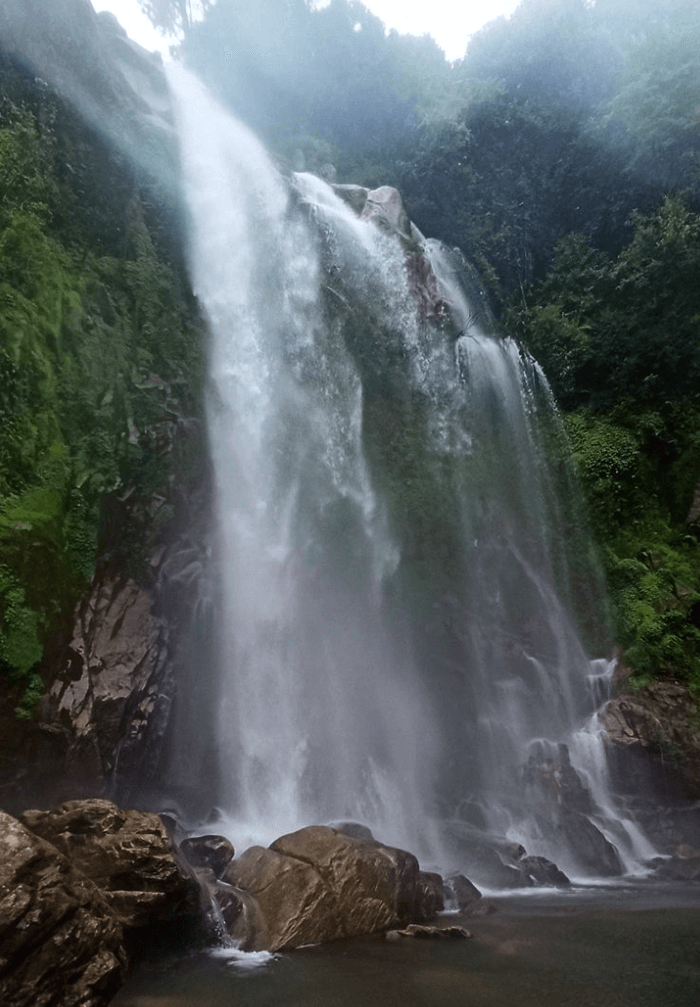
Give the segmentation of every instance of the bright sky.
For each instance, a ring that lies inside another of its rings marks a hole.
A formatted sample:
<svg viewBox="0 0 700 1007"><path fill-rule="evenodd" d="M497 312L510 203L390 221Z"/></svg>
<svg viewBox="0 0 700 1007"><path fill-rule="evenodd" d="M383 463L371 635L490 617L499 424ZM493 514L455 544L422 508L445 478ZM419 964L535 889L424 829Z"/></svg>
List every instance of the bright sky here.
<svg viewBox="0 0 700 1007"><path fill-rule="evenodd" d="M449 59L454 60L464 55L468 36L486 23L502 15L509 16L518 5L519 0L363 0L364 4L385 22L389 28L395 28L402 33L421 34L430 33L444 50ZM167 45L140 10L137 0L91 0L96 10L111 10L118 18L130 37L148 49L167 50Z"/></svg>

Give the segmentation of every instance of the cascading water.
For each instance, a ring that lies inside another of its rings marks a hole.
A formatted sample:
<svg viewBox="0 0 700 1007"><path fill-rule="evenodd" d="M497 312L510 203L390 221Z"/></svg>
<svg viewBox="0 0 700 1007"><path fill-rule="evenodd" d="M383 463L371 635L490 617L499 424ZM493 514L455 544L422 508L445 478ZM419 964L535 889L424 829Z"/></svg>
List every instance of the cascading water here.
<svg viewBox="0 0 700 1007"><path fill-rule="evenodd" d="M572 873L597 873L555 814L544 807L557 778L572 773L567 753L595 710L592 670L570 612L592 567L589 546L550 463L553 452L566 472L564 442L541 370L509 340L487 335L466 293L461 258L412 232L402 238L358 216L327 184L307 174L285 183L254 136L215 104L197 81L175 66L170 75L178 112L187 200L191 216L191 265L194 287L209 320L211 335L210 437L216 477L221 581L221 652L213 791L236 845L268 840L303 825L340 819L365 821L385 841L405 846L436 864L459 863L469 835L498 834L559 860ZM600 809L602 776L597 773L595 801L589 793L569 815L611 817L612 801ZM410 270L425 277L427 265L435 309L425 310ZM568 565L566 540L575 540L575 570Z"/></svg>

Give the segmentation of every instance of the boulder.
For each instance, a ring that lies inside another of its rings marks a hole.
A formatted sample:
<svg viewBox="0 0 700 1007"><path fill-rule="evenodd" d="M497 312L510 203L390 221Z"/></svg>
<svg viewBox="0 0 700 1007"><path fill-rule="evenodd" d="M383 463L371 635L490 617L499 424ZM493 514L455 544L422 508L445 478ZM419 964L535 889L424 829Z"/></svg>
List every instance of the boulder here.
<svg viewBox="0 0 700 1007"><path fill-rule="evenodd" d="M261 947L266 939L265 923L257 900L249 893L218 880L210 891L219 909L227 935L234 940L243 951L250 951Z"/></svg>
<svg viewBox="0 0 700 1007"><path fill-rule="evenodd" d="M472 936L471 932L460 926L448 926L444 927L420 925L421 924L412 924L404 929L389 931L386 935L386 939L393 940L403 937L408 937L422 939L466 939Z"/></svg>
<svg viewBox="0 0 700 1007"><path fill-rule="evenodd" d="M130 928L178 920L184 917L198 918L200 914L200 888L195 878L187 873L177 861L165 827L157 816L149 813L123 810L108 800L90 799L66 802L52 811L27 811L21 819L24 826L53 845L100 889L107 904L120 922Z"/></svg>
<svg viewBox="0 0 700 1007"><path fill-rule="evenodd" d="M242 889L256 901L258 912L253 914L258 924L254 932L243 935L243 946L251 950L279 950L337 939L346 935L340 916L341 908L337 898L314 867L298 859L280 854L271 849L255 846L246 851L229 865L223 879L235 888Z"/></svg>
<svg viewBox="0 0 700 1007"><path fill-rule="evenodd" d="M518 866L536 885L559 887L568 887L571 883L568 877L552 862L542 856L527 856L519 859Z"/></svg>
<svg viewBox="0 0 700 1007"><path fill-rule="evenodd" d="M259 916L246 909L253 922L254 933L241 933L241 928L230 930L250 950L277 950L367 934L406 923L430 919L442 906L442 881L439 876L420 872L418 862L412 854L368 839L356 839L328 826L312 826L281 837L268 848L252 847L228 865L223 878L234 890L242 890L255 900Z"/></svg>
<svg viewBox="0 0 700 1007"><path fill-rule="evenodd" d="M226 837L215 835L206 835L197 837L187 837L180 842L179 848L188 863L195 867L205 867L211 869L216 878L222 877L228 865L235 855L234 847Z"/></svg>
<svg viewBox="0 0 700 1007"><path fill-rule="evenodd" d="M438 873L420 871L418 881L418 898L415 910L415 918L432 919L445 908L445 884L442 878Z"/></svg>
<svg viewBox="0 0 700 1007"><path fill-rule="evenodd" d="M423 917L419 904L419 865L416 857L406 851L383 845L375 841L358 840L341 834L329 827L312 826L284 836L272 843L270 849L313 865L342 905L349 936L381 929L390 924L393 918L408 921ZM377 919L376 926L370 922Z"/></svg>
<svg viewBox="0 0 700 1007"><path fill-rule="evenodd" d="M659 858L656 862L656 876L667 880L680 881L684 882L693 881L700 882L700 850L685 844L678 846L670 858Z"/></svg>
<svg viewBox="0 0 700 1007"><path fill-rule="evenodd" d="M35 835L10 815L0 811L0 1003L18 1007L101 1007L110 1001L123 981L126 962L122 928L96 885L73 867L66 857L51 844Z"/></svg>
<svg viewBox="0 0 700 1007"><path fill-rule="evenodd" d="M465 912L472 912L478 902L482 899L482 895L480 891L470 880L460 873L455 873L448 876L445 880L447 889L453 897L460 911Z"/></svg>
<svg viewBox="0 0 700 1007"><path fill-rule="evenodd" d="M380 226L399 233L406 238L410 238L411 230L411 224L404 207L400 192L396 188L389 186L382 186L367 193L366 200L360 216L364 220L371 220Z"/></svg>
<svg viewBox="0 0 700 1007"><path fill-rule="evenodd" d="M374 837L370 829L366 826L356 822L348 821L332 822L328 825L338 832L355 839L361 839L374 841Z"/></svg>
<svg viewBox="0 0 700 1007"><path fill-rule="evenodd" d="M566 842L585 870L594 875L611 877L623 875L624 869L618 853L614 845L607 840L603 834L587 816L575 810L563 809L555 831L563 833Z"/></svg>

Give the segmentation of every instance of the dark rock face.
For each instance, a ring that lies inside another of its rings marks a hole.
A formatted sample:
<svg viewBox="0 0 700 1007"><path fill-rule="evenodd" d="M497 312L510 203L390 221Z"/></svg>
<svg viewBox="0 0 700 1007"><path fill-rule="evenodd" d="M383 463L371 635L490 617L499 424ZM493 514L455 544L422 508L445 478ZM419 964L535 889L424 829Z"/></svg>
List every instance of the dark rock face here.
<svg viewBox="0 0 700 1007"><path fill-rule="evenodd" d="M623 872L623 867L616 849L588 817L595 809L591 796L571 764L567 746L561 743L554 752L551 748L544 749L539 758L531 757L524 771L524 782L533 803L538 824L543 834L561 842L571 849L585 871L597 876L620 876Z"/></svg>
<svg viewBox="0 0 700 1007"><path fill-rule="evenodd" d="M674 852L673 856L668 859L660 858L655 862L657 876L666 880L687 882L692 881L696 882L700 881L700 850L683 843Z"/></svg>
<svg viewBox="0 0 700 1007"><path fill-rule="evenodd" d="M368 840L352 838L326 826L315 826L281 837L268 848L253 847L231 863L226 870L224 880L254 899L257 908L244 905L231 932L249 950L276 950L371 933L404 923L426 920L442 907L442 881L435 876L421 873L416 858L409 853ZM252 931L242 935L242 923L247 914Z"/></svg>
<svg viewBox="0 0 700 1007"><path fill-rule="evenodd" d="M201 748L211 743L203 718L212 718L214 712L203 708L198 719L178 716L178 694L186 706L192 679L206 661L213 638L209 619L202 617L209 585L206 555L207 533L200 513L200 528L193 516L192 531L152 558L147 583L139 584L101 569L92 586L76 608L70 643L57 653L55 679L38 706L38 719L15 738L9 730L0 736L0 748L5 756L0 774L5 808L16 814L35 803L50 805L69 798L112 797L121 804L153 804L163 754L169 746L179 753L183 776L202 770ZM191 783L205 802L211 802L201 775ZM172 759L169 777L179 783L180 766ZM200 501L205 520L208 506Z"/></svg>
<svg viewBox="0 0 700 1007"><path fill-rule="evenodd" d="M234 847L227 838L217 835L208 835L204 836L186 838L180 844L180 849L186 860L196 868L209 868L217 879L222 877L228 865L235 855Z"/></svg>
<svg viewBox="0 0 700 1007"><path fill-rule="evenodd" d="M103 1007L114 995L124 979L126 959L122 938L122 928L96 885L72 866L68 859L51 844L36 836L14 818L0 811L0 1002L16 1007Z"/></svg>
<svg viewBox="0 0 700 1007"><path fill-rule="evenodd" d="M546 886L563 887L569 887L571 882L567 876L552 862L542 856L528 856L519 861L519 868L530 877L535 884Z"/></svg>
<svg viewBox="0 0 700 1007"><path fill-rule="evenodd" d="M200 912L200 889L196 881L181 868L175 859L171 842L158 816L143 812L122 810L110 801L94 799L67 802L52 811L28 811L22 817L22 825L53 845L99 888L106 903L119 921L130 928L179 919L185 916L197 917Z"/></svg>
<svg viewBox="0 0 700 1007"><path fill-rule="evenodd" d="M644 776L664 779L661 788L668 793L669 785L673 787L674 778L680 780L682 793L677 796L695 799L700 798L700 734L697 729L698 704L690 695L686 686L677 681L657 681L645 689L632 693L624 693L609 701L603 713L603 720L608 736L614 747L623 749L618 755L613 751L613 762L624 763L624 748L634 750L645 758L636 760L644 763ZM620 786L624 789L624 780L619 780ZM642 783L648 785L646 778Z"/></svg>
<svg viewBox="0 0 700 1007"><path fill-rule="evenodd" d="M65 613L47 645L41 671L48 690L32 720L18 725L12 718L13 698L4 675L0 678L0 727L0 786L4 807L13 812L74 797L109 795L124 803L151 803L149 789L158 771L178 687L186 685L188 663L199 669L208 652L197 639L199 662L179 658L187 646L193 608L201 597L196 581L205 578L206 466L178 464L199 443L199 405L175 393L167 382L154 373L138 388L158 403L149 426L130 430L145 458L170 472L149 500L130 490L121 498L105 495L103 502L106 548L94 581L74 613L72 629ZM40 96L51 95L47 122L56 112L62 139L80 161L79 184L67 191L66 218L69 222L75 207L107 245L127 246L128 207L139 204L175 266L180 262L180 161L161 58L132 43L112 15L97 15L88 0L2 0L0 7L0 61ZM138 583L124 573L125 554L110 555L111 546L124 537L124 529L153 528L143 549L157 553L149 566L143 557L135 557ZM196 746L190 735L185 742L190 763ZM100 196L112 186L119 195L113 198ZM72 154L61 169L72 174ZM161 546L167 533L170 544L165 554ZM199 763L191 773L203 779ZM203 737L198 723L191 734Z"/></svg>
<svg viewBox="0 0 700 1007"><path fill-rule="evenodd" d="M420 871L418 882L418 895L416 911L425 919L432 919L445 908L445 885L441 876L434 872L428 872Z"/></svg>
<svg viewBox="0 0 700 1007"><path fill-rule="evenodd" d="M462 874L457 873L449 875L445 880L447 887L458 907L461 912L471 912L477 903L482 899L482 895L478 888L467 878Z"/></svg>
<svg viewBox="0 0 700 1007"><path fill-rule="evenodd" d="M494 837L462 821L451 821L449 828L449 839L453 856L463 865L465 870L477 877L482 884L494 888L513 888L528 887L532 885L532 880L511 863L508 853L502 854ZM465 898L470 898L470 888L462 889L458 881L459 891L455 892L457 899L463 894Z"/></svg>

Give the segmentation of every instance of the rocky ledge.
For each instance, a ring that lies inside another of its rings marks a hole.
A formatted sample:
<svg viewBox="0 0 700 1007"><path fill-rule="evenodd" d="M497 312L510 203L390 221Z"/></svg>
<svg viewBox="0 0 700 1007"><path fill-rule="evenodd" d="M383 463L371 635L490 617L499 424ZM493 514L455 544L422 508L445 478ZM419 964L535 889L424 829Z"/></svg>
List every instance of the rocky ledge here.
<svg viewBox="0 0 700 1007"><path fill-rule="evenodd" d="M18 820L0 811L0 1003L21 1007L101 1007L110 1001L124 980L129 959L128 948L147 941L154 925L196 920L202 917L201 890L193 876L179 864L166 830L157 815L123 810L105 800L69 801L50 812L29 811Z"/></svg>
<svg viewBox="0 0 700 1007"><path fill-rule="evenodd" d="M378 843L362 826L313 826L279 838L269 848L253 847L235 859L232 845L222 836L188 837L177 847L157 814L125 810L104 799L67 801L51 811L27 811L19 820L0 811L0 1003L26 1007L104 1007L123 983L131 958L171 926L172 941L185 931L194 940L213 941L216 920L226 928L217 935L247 950L287 950L307 944L404 928L404 933L426 936L406 929L430 920L444 907L445 887L440 875L422 872L413 854ZM457 897L471 906L481 896L464 878Z"/></svg>

